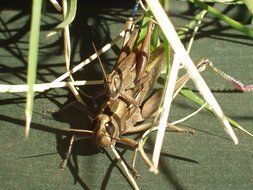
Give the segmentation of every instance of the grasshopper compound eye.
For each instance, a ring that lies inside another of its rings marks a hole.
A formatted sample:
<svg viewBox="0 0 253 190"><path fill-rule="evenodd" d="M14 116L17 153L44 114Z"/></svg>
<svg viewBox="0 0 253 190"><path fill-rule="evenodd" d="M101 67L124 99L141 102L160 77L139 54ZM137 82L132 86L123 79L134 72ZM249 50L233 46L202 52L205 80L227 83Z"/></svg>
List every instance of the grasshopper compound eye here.
<svg viewBox="0 0 253 190"><path fill-rule="evenodd" d="M118 95L119 92L121 88L121 81L119 75L115 75L112 80L111 83L110 87L110 91L111 95L115 96Z"/></svg>
<svg viewBox="0 0 253 190"><path fill-rule="evenodd" d="M120 77L118 75L114 77L113 84L116 89L118 89L120 86L121 80L120 82Z"/></svg>
<svg viewBox="0 0 253 190"><path fill-rule="evenodd" d="M95 144L101 148L109 148L111 145L111 140L110 135L107 131L107 128L109 128L109 125L106 124L109 122L109 117L107 115L103 114L97 116L94 125L95 125L94 134L94 138Z"/></svg>
<svg viewBox="0 0 253 190"><path fill-rule="evenodd" d="M115 128L111 122L107 122L105 125L106 131L111 137L113 137L115 132Z"/></svg>

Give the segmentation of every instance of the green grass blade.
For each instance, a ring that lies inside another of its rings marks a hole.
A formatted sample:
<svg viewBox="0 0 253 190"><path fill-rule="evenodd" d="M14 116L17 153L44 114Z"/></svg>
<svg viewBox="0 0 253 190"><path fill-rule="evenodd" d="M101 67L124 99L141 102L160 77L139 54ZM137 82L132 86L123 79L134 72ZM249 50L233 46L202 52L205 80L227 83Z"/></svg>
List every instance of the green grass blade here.
<svg viewBox="0 0 253 190"><path fill-rule="evenodd" d="M25 110L26 116L26 123L25 136L28 137L30 126L32 116L33 104L34 94L33 85L35 84L36 74L38 55L39 38L40 26L41 13L42 5L42 0L33 0L32 10L31 25L29 44L28 67L27 80L27 82L29 87L27 92L26 101L26 112Z"/></svg>
<svg viewBox="0 0 253 190"><path fill-rule="evenodd" d="M194 19L193 19L182 28L182 30L178 31L178 36L179 34L180 39L184 39L190 32L191 34L191 31L193 31L197 25L200 19L201 20L202 20L203 14L206 10L202 10L194 16Z"/></svg>
<svg viewBox="0 0 253 190"><path fill-rule="evenodd" d="M184 88L180 91L181 94L194 102L202 106L205 102L198 96L195 93L188 89ZM230 118L226 116L226 118L233 127L234 125L234 127L239 129L251 136L253 136L253 134L249 132L242 127L241 128L240 124ZM213 113L213 109L207 104L205 107L205 108Z"/></svg>
<svg viewBox="0 0 253 190"><path fill-rule="evenodd" d="M253 0L243 0L246 5L253 16Z"/></svg>
<svg viewBox="0 0 253 190"><path fill-rule="evenodd" d="M138 35L138 37L136 41L137 41L136 44L140 43L145 37L147 33L147 26L150 19L149 17L145 16L144 16L141 22L141 26L140 27L141 29Z"/></svg>
<svg viewBox="0 0 253 190"><path fill-rule="evenodd" d="M66 17L63 22L62 22L55 28L59 29L63 29L68 25L74 20L76 14L77 4L77 0L67 0L68 9L67 12Z"/></svg>
<svg viewBox="0 0 253 190"><path fill-rule="evenodd" d="M155 26L152 33L150 46L150 50L152 51L156 49L160 44L160 42L159 38L160 34L162 34L160 29L158 25L155 25ZM139 33L136 44L140 43L145 37L147 33L147 27L148 23L150 20L150 18L146 16L144 16L143 20L142 18L141 27L141 31ZM146 15L150 15L150 13L146 13Z"/></svg>
<svg viewBox="0 0 253 190"><path fill-rule="evenodd" d="M200 7L201 8L205 10L206 10L213 15L226 23L235 29L241 32L246 34L248 36L252 38L253 38L253 30L252 30L248 28L236 21L223 14L216 9L198 0L188 0L188 1L193 3Z"/></svg>

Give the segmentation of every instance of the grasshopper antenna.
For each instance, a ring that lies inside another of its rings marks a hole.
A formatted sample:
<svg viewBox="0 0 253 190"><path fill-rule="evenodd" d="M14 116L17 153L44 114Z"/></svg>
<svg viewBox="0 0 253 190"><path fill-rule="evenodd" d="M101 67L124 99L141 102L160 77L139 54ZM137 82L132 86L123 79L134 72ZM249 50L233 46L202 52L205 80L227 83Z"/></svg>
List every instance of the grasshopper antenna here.
<svg viewBox="0 0 253 190"><path fill-rule="evenodd" d="M67 128L63 128L65 129L60 129L67 132L70 132L80 134L87 135L87 137L92 137L92 136L94 133L94 131L81 129L77 129Z"/></svg>
<svg viewBox="0 0 253 190"><path fill-rule="evenodd" d="M97 55L97 57L98 59L103 73L105 81L107 82L107 78L106 73L101 60L95 45L93 41L92 43L93 47Z"/></svg>

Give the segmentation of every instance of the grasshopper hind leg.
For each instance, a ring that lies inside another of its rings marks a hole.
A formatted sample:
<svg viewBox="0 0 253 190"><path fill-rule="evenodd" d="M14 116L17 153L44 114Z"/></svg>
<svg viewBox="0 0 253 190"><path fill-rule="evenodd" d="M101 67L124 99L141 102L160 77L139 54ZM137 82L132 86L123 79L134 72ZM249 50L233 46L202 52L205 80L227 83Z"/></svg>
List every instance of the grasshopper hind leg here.
<svg viewBox="0 0 253 190"><path fill-rule="evenodd" d="M173 132L186 133L191 134L195 134L195 131L191 129L184 128L178 127L169 123L167 123L167 128L172 130Z"/></svg>

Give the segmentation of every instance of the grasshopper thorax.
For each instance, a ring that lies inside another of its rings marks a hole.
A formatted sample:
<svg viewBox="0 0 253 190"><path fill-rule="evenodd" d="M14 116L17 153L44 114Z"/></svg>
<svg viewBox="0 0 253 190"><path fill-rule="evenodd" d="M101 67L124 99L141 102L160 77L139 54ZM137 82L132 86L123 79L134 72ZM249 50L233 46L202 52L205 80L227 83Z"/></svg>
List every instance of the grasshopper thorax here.
<svg viewBox="0 0 253 190"><path fill-rule="evenodd" d="M118 139L119 133L117 122L111 117L107 115L103 114L101 114L97 116L95 121L94 138L95 143L98 147L103 148L110 148L111 146L115 146L116 140Z"/></svg>

